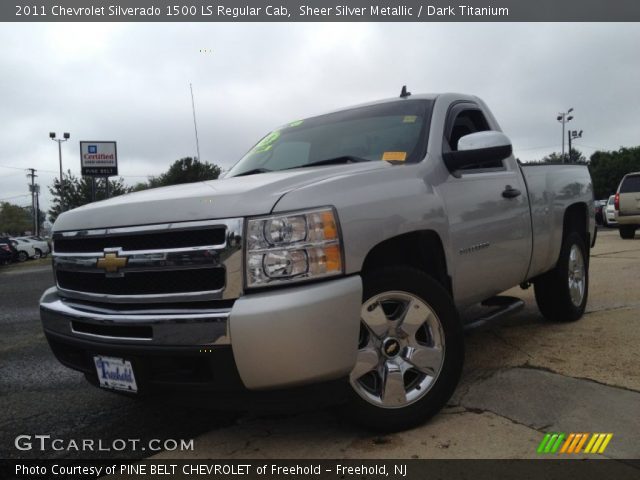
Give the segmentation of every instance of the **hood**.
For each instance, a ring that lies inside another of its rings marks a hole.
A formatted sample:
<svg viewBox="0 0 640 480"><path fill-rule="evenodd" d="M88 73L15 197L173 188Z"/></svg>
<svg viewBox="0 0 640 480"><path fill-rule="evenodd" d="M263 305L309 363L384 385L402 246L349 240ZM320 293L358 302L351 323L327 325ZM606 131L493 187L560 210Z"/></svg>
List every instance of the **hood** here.
<svg viewBox="0 0 640 480"><path fill-rule="evenodd" d="M312 167L185 184L140 191L89 204L61 214L54 224L53 231L78 230L177 222L242 217L269 213L281 197L290 191L319 182L383 168L394 168L389 163L381 161L342 165ZM318 205L300 205L300 208L313 207Z"/></svg>

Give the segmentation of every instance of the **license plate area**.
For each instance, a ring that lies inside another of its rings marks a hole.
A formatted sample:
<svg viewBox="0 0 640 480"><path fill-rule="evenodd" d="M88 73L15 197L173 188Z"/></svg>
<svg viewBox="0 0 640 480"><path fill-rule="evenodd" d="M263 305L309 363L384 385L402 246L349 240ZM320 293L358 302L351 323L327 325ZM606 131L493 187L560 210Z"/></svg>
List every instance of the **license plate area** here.
<svg viewBox="0 0 640 480"><path fill-rule="evenodd" d="M93 357L99 383L102 388L137 393L138 389L131 361L120 358L104 356L95 356Z"/></svg>

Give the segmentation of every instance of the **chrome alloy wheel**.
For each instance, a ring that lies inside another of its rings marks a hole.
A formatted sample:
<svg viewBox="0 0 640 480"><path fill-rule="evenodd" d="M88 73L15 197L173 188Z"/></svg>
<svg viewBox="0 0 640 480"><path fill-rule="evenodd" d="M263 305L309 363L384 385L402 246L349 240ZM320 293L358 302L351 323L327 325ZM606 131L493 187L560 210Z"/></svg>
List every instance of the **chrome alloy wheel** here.
<svg viewBox="0 0 640 480"><path fill-rule="evenodd" d="M570 250L568 265L568 283L571 301L577 308L581 305L584 297L585 289L585 264L583 255L580 248L577 245L573 244Z"/></svg>
<svg viewBox="0 0 640 480"><path fill-rule="evenodd" d="M444 332L440 321L433 310L421 298L406 292L391 291L378 294L367 300L361 307L361 330L356 364L350 375L350 382L355 391L366 401L376 406L384 408L400 408L408 406L426 395L437 379L443 365L445 350Z"/></svg>

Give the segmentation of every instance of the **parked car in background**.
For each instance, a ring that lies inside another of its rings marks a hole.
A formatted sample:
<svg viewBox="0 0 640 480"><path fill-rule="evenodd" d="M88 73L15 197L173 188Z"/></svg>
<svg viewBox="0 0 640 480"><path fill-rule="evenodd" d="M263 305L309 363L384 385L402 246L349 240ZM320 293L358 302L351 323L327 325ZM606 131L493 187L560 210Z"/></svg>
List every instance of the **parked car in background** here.
<svg viewBox="0 0 640 480"><path fill-rule="evenodd" d="M30 236L26 238L28 238L39 241L44 242L47 244L48 250L50 253L52 250L52 248L50 239L39 236Z"/></svg>
<svg viewBox="0 0 640 480"><path fill-rule="evenodd" d="M48 244L45 240L40 239L37 237L19 237L16 239L22 240L29 243L33 245L35 253L34 258L38 258L45 257L50 253L50 248Z"/></svg>
<svg viewBox="0 0 640 480"><path fill-rule="evenodd" d="M618 226L616 219L615 200L615 195L611 195L608 200L606 205L604 208L604 225L608 227Z"/></svg>
<svg viewBox="0 0 640 480"><path fill-rule="evenodd" d="M11 240L7 237L0 237L0 265L10 263L16 261L18 256L18 252L13 246Z"/></svg>
<svg viewBox="0 0 640 480"><path fill-rule="evenodd" d="M607 202L606 200L596 200L594 201L595 213L595 219L597 224L601 225L605 225L605 219L604 212Z"/></svg>
<svg viewBox="0 0 640 480"><path fill-rule="evenodd" d="M40 258L36 251L35 245L23 239L17 238L11 238L11 242L13 246L17 251L17 257L18 261L23 262L30 258Z"/></svg>
<svg viewBox="0 0 640 480"><path fill-rule="evenodd" d="M634 239L636 229L640 226L640 172L634 172L624 176L615 195L614 202L616 213L616 219L619 225L620 236L624 239Z"/></svg>

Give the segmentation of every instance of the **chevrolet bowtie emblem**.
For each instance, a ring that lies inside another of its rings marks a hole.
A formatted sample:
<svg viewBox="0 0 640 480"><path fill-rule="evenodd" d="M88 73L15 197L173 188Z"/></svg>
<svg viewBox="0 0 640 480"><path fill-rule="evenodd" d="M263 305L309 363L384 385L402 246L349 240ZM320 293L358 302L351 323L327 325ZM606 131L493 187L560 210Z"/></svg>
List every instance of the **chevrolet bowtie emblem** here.
<svg viewBox="0 0 640 480"><path fill-rule="evenodd" d="M128 259L127 257L118 257L117 253L105 253L103 258L98 258L96 265L97 268L104 269L108 273L115 273L121 268L125 267L127 263Z"/></svg>

